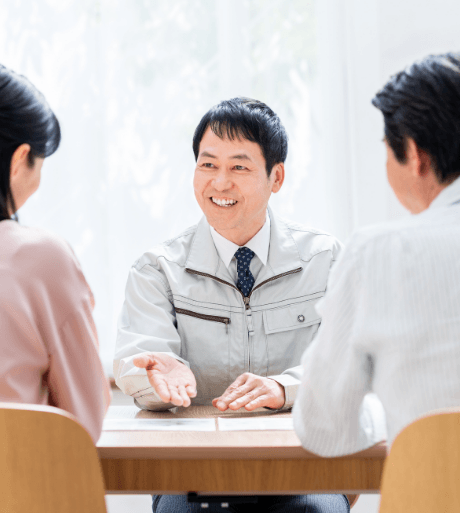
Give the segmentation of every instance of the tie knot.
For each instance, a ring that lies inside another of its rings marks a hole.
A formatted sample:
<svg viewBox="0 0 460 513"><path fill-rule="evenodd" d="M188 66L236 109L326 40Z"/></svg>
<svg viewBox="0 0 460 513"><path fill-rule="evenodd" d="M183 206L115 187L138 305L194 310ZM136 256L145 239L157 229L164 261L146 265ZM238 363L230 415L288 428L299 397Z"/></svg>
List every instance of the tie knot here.
<svg viewBox="0 0 460 513"><path fill-rule="evenodd" d="M249 265L251 261L255 254L253 251L246 247L241 247L235 252L235 257L239 263L244 265L245 264Z"/></svg>

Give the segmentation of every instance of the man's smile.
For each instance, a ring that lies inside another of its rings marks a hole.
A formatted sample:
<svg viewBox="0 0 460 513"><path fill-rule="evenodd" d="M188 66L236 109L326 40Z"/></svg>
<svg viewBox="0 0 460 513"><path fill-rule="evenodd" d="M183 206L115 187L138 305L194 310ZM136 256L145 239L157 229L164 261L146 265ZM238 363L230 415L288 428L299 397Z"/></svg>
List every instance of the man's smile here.
<svg viewBox="0 0 460 513"><path fill-rule="evenodd" d="M225 208L231 207L238 203L236 200L227 198L220 198L210 197L211 201L216 205L220 206L221 207L227 207Z"/></svg>

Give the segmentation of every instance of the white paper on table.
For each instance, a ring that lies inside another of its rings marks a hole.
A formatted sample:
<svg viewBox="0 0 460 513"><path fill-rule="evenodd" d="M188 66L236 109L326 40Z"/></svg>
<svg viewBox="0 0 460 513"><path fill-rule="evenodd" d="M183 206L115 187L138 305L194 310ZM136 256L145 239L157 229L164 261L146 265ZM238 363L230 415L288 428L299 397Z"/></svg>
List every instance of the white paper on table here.
<svg viewBox="0 0 460 513"><path fill-rule="evenodd" d="M293 430L293 418L291 417L274 418L270 417L236 418L226 418L218 417L218 427L220 431L238 431L261 430Z"/></svg>
<svg viewBox="0 0 460 513"><path fill-rule="evenodd" d="M133 405L129 406L123 405L125 406L109 406L107 413L105 417L107 419L135 419L136 416L141 410L137 407Z"/></svg>
<svg viewBox="0 0 460 513"><path fill-rule="evenodd" d="M127 419L114 418L110 419L105 419L103 423L103 431L189 431L215 431L215 423L214 419L200 419L182 418L160 419Z"/></svg>

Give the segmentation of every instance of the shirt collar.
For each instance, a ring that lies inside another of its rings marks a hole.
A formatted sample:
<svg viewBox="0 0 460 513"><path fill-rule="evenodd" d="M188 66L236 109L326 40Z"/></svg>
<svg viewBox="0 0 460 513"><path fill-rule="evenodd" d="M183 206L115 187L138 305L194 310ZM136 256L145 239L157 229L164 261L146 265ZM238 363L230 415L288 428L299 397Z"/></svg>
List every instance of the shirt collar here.
<svg viewBox="0 0 460 513"><path fill-rule="evenodd" d="M267 262L270 243L270 217L267 213L265 222L263 226L251 240L247 242L244 246L252 250L265 266ZM210 226L210 229L213 240L219 255L227 268L228 268L233 257L240 246L230 241L218 233L214 228Z"/></svg>
<svg viewBox="0 0 460 513"><path fill-rule="evenodd" d="M453 182L439 193L437 197L433 200L429 207L430 209L449 205L456 202L460 201L460 177Z"/></svg>

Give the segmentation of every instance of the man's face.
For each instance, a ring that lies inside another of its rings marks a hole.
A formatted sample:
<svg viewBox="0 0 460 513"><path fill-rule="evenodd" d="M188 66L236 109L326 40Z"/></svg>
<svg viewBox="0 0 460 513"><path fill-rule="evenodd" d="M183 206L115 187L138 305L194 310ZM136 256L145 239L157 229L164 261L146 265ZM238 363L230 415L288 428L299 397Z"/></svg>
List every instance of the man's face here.
<svg viewBox="0 0 460 513"><path fill-rule="evenodd" d="M243 139L221 139L208 127L200 143L199 152L194 178L194 189L196 198L210 225L223 236L239 245L243 245L255 235L264 224L268 201L272 192L278 192L284 179L284 164L275 165L270 176L267 178L266 165L260 146L256 143Z"/></svg>

